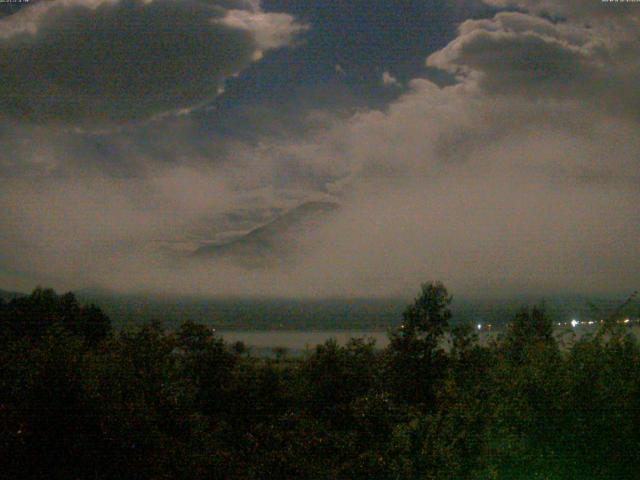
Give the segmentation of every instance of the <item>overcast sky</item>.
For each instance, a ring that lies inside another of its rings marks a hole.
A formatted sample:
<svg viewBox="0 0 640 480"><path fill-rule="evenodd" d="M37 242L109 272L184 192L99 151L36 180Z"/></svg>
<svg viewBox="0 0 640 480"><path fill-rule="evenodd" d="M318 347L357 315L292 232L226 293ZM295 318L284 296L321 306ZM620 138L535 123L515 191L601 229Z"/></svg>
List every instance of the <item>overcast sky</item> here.
<svg viewBox="0 0 640 480"><path fill-rule="evenodd" d="M594 0L353 0L342 2L315 0L33 0L29 3L0 5L0 288L27 290L39 283L62 290L97 287L119 291L209 295L346 296L410 296L422 281L441 279L458 295L479 296L517 293L630 292L640 286L640 4ZM291 254L254 267L225 258L189 258L198 248L232 241L310 201L334 202L340 208L286 234L281 250Z"/></svg>

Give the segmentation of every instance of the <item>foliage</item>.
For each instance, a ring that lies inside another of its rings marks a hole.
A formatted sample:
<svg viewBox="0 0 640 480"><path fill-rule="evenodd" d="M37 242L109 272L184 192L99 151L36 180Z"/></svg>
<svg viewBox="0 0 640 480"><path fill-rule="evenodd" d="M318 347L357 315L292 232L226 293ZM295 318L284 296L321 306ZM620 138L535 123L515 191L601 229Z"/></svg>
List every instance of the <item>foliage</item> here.
<svg viewBox="0 0 640 480"><path fill-rule="evenodd" d="M443 283L423 283L419 296L403 312L403 322L398 330L390 333L390 344L386 357L386 369L389 389L395 393L400 401L413 405L421 404L428 409L433 402L438 381L441 381L446 365L446 356L442 346L442 337L449 327L449 321L452 316L449 306L453 300Z"/></svg>
<svg viewBox="0 0 640 480"><path fill-rule="evenodd" d="M88 345L94 346L107 337L111 329L110 319L96 305L80 306L74 294L70 292L60 296L50 289L45 289L38 287L28 296L15 298L6 303L0 302L0 339L26 337L35 340L45 334L49 328L56 326L62 326L67 332L82 338Z"/></svg>
<svg viewBox="0 0 640 480"><path fill-rule="evenodd" d="M405 310L402 327L392 333L389 347L378 350L371 341L356 338L345 345L330 340L303 357L282 354L272 358L253 357L245 345L228 345L207 326L186 322L174 332L155 324L108 334L108 320L94 307L79 306L73 295L38 289L31 296L0 304L2 339L0 354L0 477L55 479L266 479L634 479L640 470L640 368L640 343L625 330L611 329L561 345L554 336L551 320L542 308L524 309L516 314L503 338L482 344L469 326L451 325L450 296L443 284L424 284L416 301Z"/></svg>

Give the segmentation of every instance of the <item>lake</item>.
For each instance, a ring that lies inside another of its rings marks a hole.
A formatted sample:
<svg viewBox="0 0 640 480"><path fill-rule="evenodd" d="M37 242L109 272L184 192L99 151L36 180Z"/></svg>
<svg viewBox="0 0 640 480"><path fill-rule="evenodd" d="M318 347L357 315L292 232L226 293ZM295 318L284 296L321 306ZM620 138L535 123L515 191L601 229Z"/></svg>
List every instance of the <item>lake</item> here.
<svg viewBox="0 0 640 480"><path fill-rule="evenodd" d="M239 341L250 347L257 353L268 351L278 347L283 347L292 352L301 352L314 348L332 338L336 340L340 345L344 345L352 338L366 338L375 340L377 348L385 348L389 343L387 331L355 330L322 330L314 331L292 330L274 330L270 331L260 330L219 330L215 333L222 336L226 342L231 343ZM574 328L566 327L557 327L555 333L557 338L569 342L574 334L576 339L588 334L593 334L597 327L585 325ZM481 332L478 340L483 344L500 335L501 331ZM635 324L629 328L637 337L640 332L640 328Z"/></svg>

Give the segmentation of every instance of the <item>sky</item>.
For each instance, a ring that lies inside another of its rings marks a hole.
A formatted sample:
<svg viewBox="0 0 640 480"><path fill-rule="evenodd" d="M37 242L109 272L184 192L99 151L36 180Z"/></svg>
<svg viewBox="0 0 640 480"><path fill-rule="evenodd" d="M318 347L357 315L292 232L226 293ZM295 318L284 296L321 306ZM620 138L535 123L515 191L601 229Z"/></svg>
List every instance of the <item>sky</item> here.
<svg viewBox="0 0 640 480"><path fill-rule="evenodd" d="M591 0L353 0L346 2L315 0L35 0L0 5L0 289L28 290L39 284L62 290L94 288L118 292L148 292L187 295L309 297L386 297L415 292L422 281L441 280L457 295L477 297L529 293L629 293L640 285L640 87L640 3ZM236 246L208 256L195 253L227 244Z"/></svg>

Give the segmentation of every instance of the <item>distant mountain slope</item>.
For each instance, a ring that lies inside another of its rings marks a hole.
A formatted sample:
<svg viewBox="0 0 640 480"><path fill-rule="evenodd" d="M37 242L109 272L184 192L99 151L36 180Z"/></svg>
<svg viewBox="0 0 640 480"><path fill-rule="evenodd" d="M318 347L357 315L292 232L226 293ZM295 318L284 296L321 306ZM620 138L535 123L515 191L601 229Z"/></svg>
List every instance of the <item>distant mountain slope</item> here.
<svg viewBox="0 0 640 480"><path fill-rule="evenodd" d="M226 258L246 266L258 266L284 259L297 251L299 246L299 238L306 233L316 228L332 213L336 211L339 207L337 203L325 201L311 201L302 204L268 223L252 230L240 237L226 243L201 247L193 253L193 257L202 258Z"/></svg>
<svg viewBox="0 0 640 480"><path fill-rule="evenodd" d="M0 289L0 299L7 301L8 301L15 298L21 297L26 295L26 294L18 292L10 291L8 291Z"/></svg>
<svg viewBox="0 0 640 480"><path fill-rule="evenodd" d="M108 315L115 326L139 325L152 320L160 320L166 328L176 328L186 319L212 326L220 330L339 330L384 331L388 328L400 326L404 309L412 300L408 294L405 298L370 299L362 298L308 299L217 297L202 298L145 294L119 294L97 289L78 291L78 298L82 304L94 303ZM541 304L545 296L511 296L497 299L468 299L456 297L452 305L452 324L491 324L496 328L503 328L506 323L512 320L523 305ZM599 313L593 313L594 309L605 314L614 310L624 299L624 295L591 296L558 295L546 298L546 308L554 322L567 322L572 319L587 320L600 318ZM635 319L640 317L640 306L636 303L630 306L625 314Z"/></svg>

